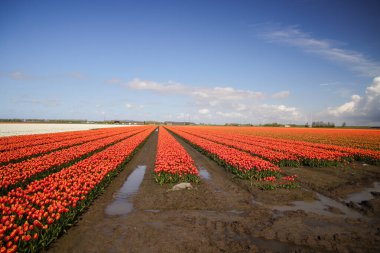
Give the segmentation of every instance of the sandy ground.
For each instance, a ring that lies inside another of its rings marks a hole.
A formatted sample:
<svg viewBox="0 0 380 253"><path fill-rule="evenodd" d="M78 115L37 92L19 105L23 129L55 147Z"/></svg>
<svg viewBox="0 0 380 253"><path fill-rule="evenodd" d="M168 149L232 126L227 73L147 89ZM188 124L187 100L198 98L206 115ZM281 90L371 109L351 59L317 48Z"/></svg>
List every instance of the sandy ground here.
<svg viewBox="0 0 380 253"><path fill-rule="evenodd" d="M170 186L162 187L155 183L151 174L154 164L157 140L157 132L153 134L121 173L106 190L81 217L77 224L70 228L62 237L52 244L48 252L380 252L380 244L379 195L380 189L375 188L367 191L372 199L363 202L367 195L359 196L357 200L349 194L362 191L380 181L380 168L357 163L345 168L290 168L283 170L287 174L298 173L302 188L294 190L263 191L250 187L249 183L235 178L221 167L180 140L195 162L202 175L202 181L192 190L168 191ZM356 202L346 200L350 195Z"/></svg>
<svg viewBox="0 0 380 253"><path fill-rule="evenodd" d="M61 132L74 131L94 129L103 128L117 127L126 126L130 125L120 125L98 124L56 124L34 123L0 123L0 136L9 136L22 135L37 134L50 133Z"/></svg>

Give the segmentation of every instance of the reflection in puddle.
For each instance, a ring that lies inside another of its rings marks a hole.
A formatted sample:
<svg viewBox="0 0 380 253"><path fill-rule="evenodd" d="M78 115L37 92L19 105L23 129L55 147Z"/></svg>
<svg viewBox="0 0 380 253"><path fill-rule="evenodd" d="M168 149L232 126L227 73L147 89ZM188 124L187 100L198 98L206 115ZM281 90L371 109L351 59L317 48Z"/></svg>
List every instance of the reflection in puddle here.
<svg viewBox="0 0 380 253"><path fill-rule="evenodd" d="M133 203L128 200L129 196L136 194L143 179L146 170L146 166L140 165L132 172L118 192L114 194L114 201L108 205L105 211L106 214L111 216L116 215L125 215L129 213L133 210Z"/></svg>
<svg viewBox="0 0 380 253"><path fill-rule="evenodd" d="M360 192L355 193L348 195L344 202L346 202L348 203L352 201L352 202L359 203L363 201L367 201L373 199L374 197L374 195L370 193L373 192L380 192L380 182L374 182L373 187L371 188L367 188Z"/></svg>
<svg viewBox="0 0 380 253"><path fill-rule="evenodd" d="M234 210L229 210L231 211L227 211L230 213L239 215L244 214L244 211Z"/></svg>
<svg viewBox="0 0 380 253"><path fill-rule="evenodd" d="M295 201L291 202L291 205L278 206L268 205L255 201L253 201L254 204L258 204L266 207L272 209L282 212L287 211L291 211L302 210L306 212L310 212L326 216L341 217L358 218L362 218L361 214L334 200L318 193L315 193L318 199L311 201ZM276 214L277 217L280 216L277 212Z"/></svg>
<svg viewBox="0 0 380 253"><path fill-rule="evenodd" d="M210 175L208 171L204 168L202 167L200 167L199 171L200 177L206 180L209 180L210 179Z"/></svg>

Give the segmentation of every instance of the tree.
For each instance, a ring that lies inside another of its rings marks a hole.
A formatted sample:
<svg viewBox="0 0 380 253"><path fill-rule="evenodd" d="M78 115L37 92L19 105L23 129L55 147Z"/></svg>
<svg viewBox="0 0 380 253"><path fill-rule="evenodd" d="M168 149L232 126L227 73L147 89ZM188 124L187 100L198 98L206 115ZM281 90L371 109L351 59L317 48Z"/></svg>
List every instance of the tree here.
<svg viewBox="0 0 380 253"><path fill-rule="evenodd" d="M346 127L346 122L343 122L342 125L342 127Z"/></svg>

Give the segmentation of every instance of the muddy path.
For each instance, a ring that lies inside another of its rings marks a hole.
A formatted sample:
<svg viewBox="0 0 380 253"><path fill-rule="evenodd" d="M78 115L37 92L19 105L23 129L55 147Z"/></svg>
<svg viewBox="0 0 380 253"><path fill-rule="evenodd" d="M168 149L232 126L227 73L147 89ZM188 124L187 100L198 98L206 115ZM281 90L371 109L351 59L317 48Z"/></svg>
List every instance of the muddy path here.
<svg viewBox="0 0 380 253"><path fill-rule="evenodd" d="M158 186L151 175L154 165L157 140L157 134L156 131L128 164L125 169L82 216L78 223L49 248L49 252L379 252L380 228L379 223L361 214L357 217L351 217L332 208L324 212L311 212L297 208L291 209L283 207L292 205L295 200L303 203L312 202L318 196L316 192L305 189L263 192L259 190L249 188L246 183L239 181L217 164L194 149L188 144L177 138L194 160L201 173L202 181L191 190L168 191L170 186Z"/></svg>

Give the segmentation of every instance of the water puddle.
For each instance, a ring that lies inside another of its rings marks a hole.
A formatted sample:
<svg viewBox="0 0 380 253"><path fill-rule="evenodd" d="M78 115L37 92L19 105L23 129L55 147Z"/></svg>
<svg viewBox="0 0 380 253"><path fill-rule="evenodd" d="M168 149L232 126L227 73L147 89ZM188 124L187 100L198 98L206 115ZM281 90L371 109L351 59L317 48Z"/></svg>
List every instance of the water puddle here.
<svg viewBox="0 0 380 253"><path fill-rule="evenodd" d="M361 218L363 218L361 214L351 209L345 205L338 202L332 199L322 195L318 193L315 193L318 199L310 201L294 201L290 203L290 205L277 206L271 205L266 205L257 201L253 201L254 204L258 204L274 210L282 212L287 211L291 211L302 210L306 212L310 212L321 215L335 217ZM275 217L279 217L280 215L277 211Z"/></svg>
<svg viewBox="0 0 380 253"><path fill-rule="evenodd" d="M235 210L231 210L227 212L230 213L238 215L244 214L244 211L237 210L233 209Z"/></svg>
<svg viewBox="0 0 380 253"><path fill-rule="evenodd" d="M210 180L210 175L208 171L203 167L200 167L199 171L200 177L206 180Z"/></svg>
<svg viewBox="0 0 380 253"><path fill-rule="evenodd" d="M363 201L367 201L373 199L375 196L370 192L376 192L380 193L380 182L374 182L373 187L364 189L363 191L355 193L348 195L346 199L344 201L347 203L353 202L356 203L360 203Z"/></svg>
<svg viewBox="0 0 380 253"><path fill-rule="evenodd" d="M143 211L146 211L144 212L158 213L161 211L157 209L147 209Z"/></svg>
<svg viewBox="0 0 380 253"><path fill-rule="evenodd" d="M106 214L111 216L120 215L126 215L133 210L133 203L128 200L129 197L136 194L143 179L145 173L146 167L145 165L140 165L131 173L118 192L113 195L114 201L110 204L109 204L105 210Z"/></svg>

